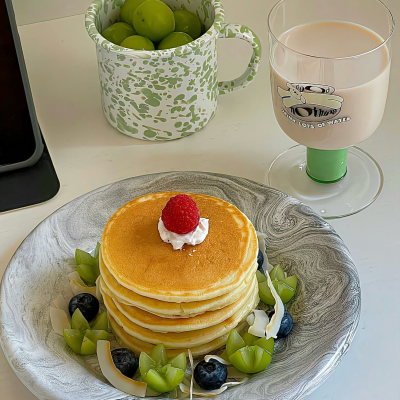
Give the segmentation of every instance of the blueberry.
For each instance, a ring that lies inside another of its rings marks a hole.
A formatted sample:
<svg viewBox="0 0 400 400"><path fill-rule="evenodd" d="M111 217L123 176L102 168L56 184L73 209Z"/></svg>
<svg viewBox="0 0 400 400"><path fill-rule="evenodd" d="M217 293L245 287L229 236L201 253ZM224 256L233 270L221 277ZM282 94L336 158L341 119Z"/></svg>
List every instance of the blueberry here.
<svg viewBox="0 0 400 400"><path fill-rule="evenodd" d="M287 311L285 310L281 323L280 328L277 334L277 339L283 338L287 336L291 333L293 326L293 320L291 314ZM267 311L268 318L271 319L275 312L274 309Z"/></svg>
<svg viewBox="0 0 400 400"><path fill-rule="evenodd" d="M227 378L227 367L223 364L216 360L211 359L208 363L204 360L197 364L194 371L194 378L199 387L205 390L215 390L220 388L226 382Z"/></svg>
<svg viewBox="0 0 400 400"><path fill-rule="evenodd" d="M138 369L139 363L138 359L135 353L130 350L126 348L121 348L112 350L111 354L114 363L117 369L124 375L129 378L132 378Z"/></svg>
<svg viewBox="0 0 400 400"><path fill-rule="evenodd" d="M263 272L262 266L264 262L264 256L260 249L258 252L257 259L258 267L258 271L259 269L264 275L264 270Z"/></svg>
<svg viewBox="0 0 400 400"><path fill-rule="evenodd" d="M72 298L69 304L69 312L71 317L77 308L79 309L87 321L89 322L94 319L97 315L99 311L99 303L98 299L94 296L88 293L82 293L77 295Z"/></svg>

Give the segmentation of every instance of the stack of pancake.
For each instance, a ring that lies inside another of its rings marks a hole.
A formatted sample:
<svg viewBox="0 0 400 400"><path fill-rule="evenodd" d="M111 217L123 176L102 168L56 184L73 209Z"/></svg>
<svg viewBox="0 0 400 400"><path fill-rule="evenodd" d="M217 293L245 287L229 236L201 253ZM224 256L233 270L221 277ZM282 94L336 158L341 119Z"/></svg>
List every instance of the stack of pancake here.
<svg viewBox="0 0 400 400"><path fill-rule="evenodd" d="M121 207L109 220L103 233L100 262L100 286L112 329L122 344L138 354L142 351L149 352L156 344L163 343L171 355L190 349L194 355L203 355L224 345L230 330L234 328L241 330L245 328L245 319L259 302L256 276L258 244L255 230L248 218L234 206L217 198L198 194L189 195L197 203L201 217L209 219L209 232L203 243L195 246L185 245L182 250L174 250L171 244L163 242L158 231L158 223L162 210L170 198L178 194L177 192L160 192L139 197Z"/></svg>

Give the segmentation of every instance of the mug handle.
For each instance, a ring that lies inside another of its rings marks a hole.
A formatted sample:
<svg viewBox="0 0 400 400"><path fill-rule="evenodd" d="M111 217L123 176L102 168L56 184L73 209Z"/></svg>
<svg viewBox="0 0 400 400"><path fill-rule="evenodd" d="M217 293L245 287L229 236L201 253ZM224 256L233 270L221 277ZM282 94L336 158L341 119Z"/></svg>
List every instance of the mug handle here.
<svg viewBox="0 0 400 400"><path fill-rule="evenodd" d="M219 33L218 38L234 38L244 40L250 43L253 48L253 54L246 70L238 79L227 81L218 82L219 94L223 94L241 89L247 86L254 78L258 70L261 59L262 50L260 41L258 37L251 29L246 26L238 24L228 23L222 25Z"/></svg>

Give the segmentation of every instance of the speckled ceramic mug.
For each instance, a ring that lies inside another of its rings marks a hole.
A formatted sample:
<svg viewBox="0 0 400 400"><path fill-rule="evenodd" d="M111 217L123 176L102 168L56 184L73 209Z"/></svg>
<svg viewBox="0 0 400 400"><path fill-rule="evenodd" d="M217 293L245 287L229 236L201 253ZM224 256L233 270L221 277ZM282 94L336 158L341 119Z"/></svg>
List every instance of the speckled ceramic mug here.
<svg viewBox="0 0 400 400"><path fill-rule="evenodd" d="M185 9L198 15L203 27L204 34L189 44L173 49L154 51L139 51L127 49L113 44L102 37L100 33L111 24L119 21L120 9L125 0L95 0L90 5L85 17L85 23L87 31L96 44L103 111L109 123L121 132L135 138L145 140L174 140L190 135L204 127L215 114L218 96L244 87L252 81L258 69L261 57L261 44L255 33L245 26L224 23L224 10L219 0L162 0L173 9ZM248 41L253 46L253 54L247 69L241 77L231 81L217 82L217 51L216 44L217 38L236 38Z"/></svg>

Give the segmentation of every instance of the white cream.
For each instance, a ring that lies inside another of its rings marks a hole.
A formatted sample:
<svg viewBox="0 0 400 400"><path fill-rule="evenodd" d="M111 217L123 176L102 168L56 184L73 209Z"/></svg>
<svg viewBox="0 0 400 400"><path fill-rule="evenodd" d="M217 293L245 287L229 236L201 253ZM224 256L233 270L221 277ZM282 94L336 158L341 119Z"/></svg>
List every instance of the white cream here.
<svg viewBox="0 0 400 400"><path fill-rule="evenodd" d="M164 242L172 244L174 250L180 250L185 244L194 245L192 246L202 243L208 235L209 227L209 220L204 218L200 218L199 224L195 230L186 234L181 235L167 230L161 218L160 217L158 225L158 230L161 238Z"/></svg>

